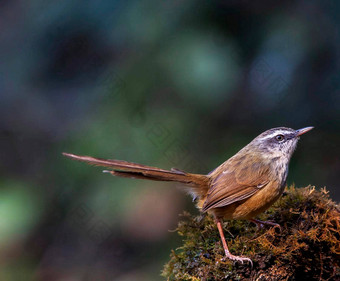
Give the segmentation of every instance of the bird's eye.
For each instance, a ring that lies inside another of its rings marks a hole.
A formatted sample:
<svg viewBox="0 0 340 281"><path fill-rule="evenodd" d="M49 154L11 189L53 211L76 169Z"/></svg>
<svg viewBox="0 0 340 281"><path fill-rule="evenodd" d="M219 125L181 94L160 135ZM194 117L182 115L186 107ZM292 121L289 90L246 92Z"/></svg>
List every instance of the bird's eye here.
<svg viewBox="0 0 340 281"><path fill-rule="evenodd" d="M280 142L284 140L284 136L280 134L280 135L275 136L275 139Z"/></svg>

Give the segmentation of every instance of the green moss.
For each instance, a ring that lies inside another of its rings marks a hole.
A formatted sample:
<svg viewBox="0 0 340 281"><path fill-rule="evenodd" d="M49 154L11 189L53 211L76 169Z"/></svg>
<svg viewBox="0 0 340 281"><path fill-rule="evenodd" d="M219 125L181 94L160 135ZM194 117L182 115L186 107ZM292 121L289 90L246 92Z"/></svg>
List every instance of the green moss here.
<svg viewBox="0 0 340 281"><path fill-rule="evenodd" d="M231 253L248 257L252 259L254 263L253 269L248 263L243 264L224 259L224 253L214 220L209 216L204 215L194 216L188 213L184 213L177 229L178 234L183 237L183 246L170 253L170 260L164 267L162 274L168 280L316 280L340 280L340 215L339 206L329 198L328 192L324 188L319 191L310 186L305 188L288 188L280 199L266 212L259 219L273 221L281 225L281 229L266 227L260 230L254 225L247 221L227 221L224 225L224 230Z"/></svg>

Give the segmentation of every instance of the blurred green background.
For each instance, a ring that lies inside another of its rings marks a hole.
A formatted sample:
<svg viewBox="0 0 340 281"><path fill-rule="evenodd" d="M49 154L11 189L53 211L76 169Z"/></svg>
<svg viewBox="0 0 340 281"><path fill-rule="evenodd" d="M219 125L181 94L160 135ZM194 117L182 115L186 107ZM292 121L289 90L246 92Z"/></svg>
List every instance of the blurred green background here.
<svg viewBox="0 0 340 281"><path fill-rule="evenodd" d="M182 210L196 212L191 201L175 184L115 178L101 173L101 169L74 162L60 155L63 151L84 155L127 160L164 168L175 167L193 172L207 173L236 152L264 130L279 126L298 128L313 125L315 129L302 138L291 162L288 182L301 186L312 184L320 188L326 185L335 200L339 201L340 82L339 29L340 1L110 1L43 0L22 1L2 1L0 12L0 142L1 161L0 188L0 280L112 280L127 281L162 280L159 274L172 248L180 246L180 237L168 231L175 228Z"/></svg>

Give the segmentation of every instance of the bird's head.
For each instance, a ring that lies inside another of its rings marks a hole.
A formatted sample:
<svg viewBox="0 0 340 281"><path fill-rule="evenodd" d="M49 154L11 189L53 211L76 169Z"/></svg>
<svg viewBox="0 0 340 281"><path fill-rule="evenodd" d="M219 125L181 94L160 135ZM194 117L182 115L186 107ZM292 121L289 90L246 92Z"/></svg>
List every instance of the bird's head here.
<svg viewBox="0 0 340 281"><path fill-rule="evenodd" d="M248 145L251 150L256 151L261 154L262 157L270 160L278 157L285 160L289 161L296 147L298 141L301 135L313 129L313 127L307 127L297 130L289 128L283 127L278 127L266 131L261 134L257 137L250 143Z"/></svg>

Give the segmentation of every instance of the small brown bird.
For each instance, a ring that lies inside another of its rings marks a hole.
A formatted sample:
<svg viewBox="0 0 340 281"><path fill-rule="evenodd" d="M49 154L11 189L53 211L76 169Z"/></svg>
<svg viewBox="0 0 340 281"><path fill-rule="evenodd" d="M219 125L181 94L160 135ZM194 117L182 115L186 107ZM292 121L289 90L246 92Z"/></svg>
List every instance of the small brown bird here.
<svg viewBox="0 0 340 281"><path fill-rule="evenodd" d="M221 219L247 219L259 225L267 224L274 226L279 226L272 222L262 222L253 218L271 206L281 195L285 187L289 161L295 149L300 136L314 128L308 127L297 130L283 127L279 127L265 131L257 137L232 157L219 166L207 175L188 173L178 169L164 170L159 168L118 160L108 160L84 156L78 156L73 154L63 153L66 157L99 166L103 166L113 169L107 172L115 176L162 181L173 181L182 183L188 186L191 192L197 200L197 207L203 212L207 212L214 215L221 238L226 257L232 260L253 262L248 258L232 255L229 250L224 236Z"/></svg>

